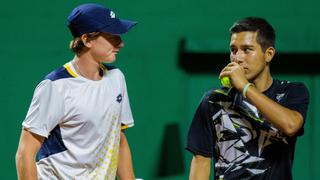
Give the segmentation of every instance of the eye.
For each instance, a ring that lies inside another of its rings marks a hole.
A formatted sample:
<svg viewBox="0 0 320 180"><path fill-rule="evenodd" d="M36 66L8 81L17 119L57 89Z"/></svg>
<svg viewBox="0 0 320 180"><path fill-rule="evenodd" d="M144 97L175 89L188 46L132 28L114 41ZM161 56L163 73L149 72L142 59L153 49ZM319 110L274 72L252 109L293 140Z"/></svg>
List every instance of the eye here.
<svg viewBox="0 0 320 180"><path fill-rule="evenodd" d="M237 53L237 49L233 48L230 48L230 52L233 54L236 54Z"/></svg>
<svg viewBox="0 0 320 180"><path fill-rule="evenodd" d="M251 48L244 48L244 52L247 53L251 52L252 51L254 50Z"/></svg>

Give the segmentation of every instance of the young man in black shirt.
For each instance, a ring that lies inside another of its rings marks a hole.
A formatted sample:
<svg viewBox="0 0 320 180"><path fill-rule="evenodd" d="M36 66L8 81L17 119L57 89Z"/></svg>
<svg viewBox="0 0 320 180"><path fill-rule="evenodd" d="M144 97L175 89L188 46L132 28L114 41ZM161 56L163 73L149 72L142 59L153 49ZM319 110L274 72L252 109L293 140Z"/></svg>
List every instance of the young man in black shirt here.
<svg viewBox="0 0 320 180"><path fill-rule="evenodd" d="M230 45L230 63L220 72L220 78L225 77L230 78L232 88L225 87L207 92L203 98L194 116L188 135L187 149L194 154L191 164L190 175L190 180L205 180L209 178L212 158L214 159L214 169L215 179L292 179L292 167L296 140L298 136L303 135L303 127L309 102L309 96L308 91L302 83L298 83L273 79L270 70L270 63L275 53L275 32L271 25L264 19L255 17L249 17L236 22L230 29L231 36Z"/></svg>

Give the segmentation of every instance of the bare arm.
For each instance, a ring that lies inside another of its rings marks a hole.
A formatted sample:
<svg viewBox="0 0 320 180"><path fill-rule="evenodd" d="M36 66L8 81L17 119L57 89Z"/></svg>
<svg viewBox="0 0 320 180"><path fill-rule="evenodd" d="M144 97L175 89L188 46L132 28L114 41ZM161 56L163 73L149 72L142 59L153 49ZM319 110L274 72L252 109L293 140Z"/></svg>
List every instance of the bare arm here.
<svg viewBox="0 0 320 180"><path fill-rule="evenodd" d="M250 86L245 94L252 104L255 105L262 115L277 128L285 134L289 136L292 136L296 134L303 124L303 119L302 115L298 112L287 108L281 105L269 98L261 92L254 86ZM239 90L238 91L242 92L244 87L248 82L248 81L245 77L243 68L236 63L231 63L226 67L224 68L220 74L220 77L227 76L231 77L232 85Z"/></svg>
<svg viewBox="0 0 320 180"><path fill-rule="evenodd" d="M129 145L124 132L122 131L120 135L120 142L119 157L119 161L117 173L119 180L133 180L135 179L132 162L131 154L130 150Z"/></svg>
<svg viewBox="0 0 320 180"><path fill-rule="evenodd" d="M292 136L296 134L303 124L303 118L301 114L299 112L291 110L275 102L260 92L254 87L250 86L246 94L247 97L259 110L271 123L281 131L287 135Z"/></svg>
<svg viewBox="0 0 320 180"><path fill-rule="evenodd" d="M21 133L21 135L19 145L16 154L16 166L18 177L19 180L36 180L37 178L37 173L35 159L36 154L40 148L42 143L44 139L44 137L34 134L28 131L23 129Z"/></svg>
<svg viewBox="0 0 320 180"><path fill-rule="evenodd" d="M206 157L199 155L194 155L191 164L189 179L190 180L208 180L210 176L211 160L211 158Z"/></svg>

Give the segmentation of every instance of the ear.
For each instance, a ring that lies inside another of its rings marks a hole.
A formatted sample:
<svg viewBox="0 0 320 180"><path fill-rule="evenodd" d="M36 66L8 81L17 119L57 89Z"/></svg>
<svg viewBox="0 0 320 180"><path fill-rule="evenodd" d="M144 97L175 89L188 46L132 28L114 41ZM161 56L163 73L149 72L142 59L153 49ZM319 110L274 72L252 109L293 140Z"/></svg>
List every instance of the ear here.
<svg viewBox="0 0 320 180"><path fill-rule="evenodd" d="M80 35L82 36L80 37L82 41L85 46L85 47L90 48L92 45L90 40L86 34L82 34L84 35Z"/></svg>
<svg viewBox="0 0 320 180"><path fill-rule="evenodd" d="M275 54L275 48L273 47L269 47L265 52L265 59L267 63L270 63L273 58Z"/></svg>

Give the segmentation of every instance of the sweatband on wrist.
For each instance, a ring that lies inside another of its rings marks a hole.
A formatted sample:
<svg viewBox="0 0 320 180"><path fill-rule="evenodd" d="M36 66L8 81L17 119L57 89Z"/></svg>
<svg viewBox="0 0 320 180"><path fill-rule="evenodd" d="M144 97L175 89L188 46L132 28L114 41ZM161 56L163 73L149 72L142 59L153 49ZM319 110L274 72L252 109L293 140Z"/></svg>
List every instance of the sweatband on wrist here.
<svg viewBox="0 0 320 180"><path fill-rule="evenodd" d="M250 86L254 86L254 84L252 83L247 83L244 87L242 93L245 98L247 98L246 95L247 91Z"/></svg>

